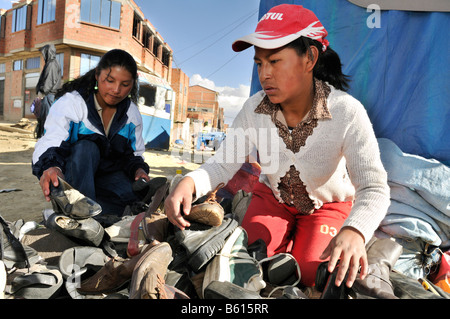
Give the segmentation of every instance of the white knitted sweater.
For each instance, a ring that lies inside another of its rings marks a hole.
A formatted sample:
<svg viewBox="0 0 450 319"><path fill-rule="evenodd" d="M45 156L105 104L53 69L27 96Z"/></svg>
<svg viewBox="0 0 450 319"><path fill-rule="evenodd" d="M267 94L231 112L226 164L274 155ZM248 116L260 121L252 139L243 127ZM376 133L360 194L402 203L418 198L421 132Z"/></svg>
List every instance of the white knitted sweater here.
<svg viewBox="0 0 450 319"><path fill-rule="evenodd" d="M278 187L281 178L286 175L291 165L295 165L310 197L313 201L316 208L320 208L324 203L338 201L354 201L351 213L343 225L354 227L362 233L367 243L386 214L390 201L389 188L387 184L387 174L381 162L378 144L368 115L361 103L348 94L330 86L331 90L326 103L333 119L319 120L318 125L299 152L294 153L286 147L269 115L255 113L254 111L264 97L264 92L259 92L248 99L237 116L223 143L215 155L196 170L186 175L193 178L196 190L196 198L201 197L221 183L225 183L233 177L252 150L258 150L262 170L260 181L270 187L278 201L283 202Z"/></svg>

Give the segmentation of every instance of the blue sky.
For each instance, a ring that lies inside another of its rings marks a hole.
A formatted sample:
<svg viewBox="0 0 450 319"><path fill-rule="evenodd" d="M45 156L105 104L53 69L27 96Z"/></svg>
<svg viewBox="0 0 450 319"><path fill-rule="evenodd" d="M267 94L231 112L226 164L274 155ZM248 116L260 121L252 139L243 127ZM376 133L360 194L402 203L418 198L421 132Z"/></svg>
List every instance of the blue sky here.
<svg viewBox="0 0 450 319"><path fill-rule="evenodd" d="M253 32L256 26L260 0L135 0L136 4L140 7L145 16L162 36L174 52L174 66L182 69L190 78L190 85L198 84L219 91L219 106L224 108L225 114L225 122L229 125L249 95L253 63L254 49L249 49L239 53L234 52L231 48L232 43L240 37Z"/></svg>
<svg viewBox="0 0 450 319"><path fill-rule="evenodd" d="M219 92L219 105L225 109L225 122L230 124L245 100L249 96L254 52L252 48L236 54L231 48L233 41L242 36L253 32L256 26L260 0L135 0L136 4L140 7L145 16L154 26L174 52L174 62L173 67L180 68L189 76L191 85L199 84ZM10 0L0 0L0 8L9 9L13 6Z"/></svg>
<svg viewBox="0 0 450 319"><path fill-rule="evenodd" d="M180 67L189 76L197 74L214 81L216 85L223 86L229 85L235 87L241 84L250 84L253 51L249 50L239 54L232 51L231 46L232 42L241 36L253 32L257 21L259 5L259 0L150 0L135 0L136 4L140 7L144 14L174 51L174 67Z"/></svg>

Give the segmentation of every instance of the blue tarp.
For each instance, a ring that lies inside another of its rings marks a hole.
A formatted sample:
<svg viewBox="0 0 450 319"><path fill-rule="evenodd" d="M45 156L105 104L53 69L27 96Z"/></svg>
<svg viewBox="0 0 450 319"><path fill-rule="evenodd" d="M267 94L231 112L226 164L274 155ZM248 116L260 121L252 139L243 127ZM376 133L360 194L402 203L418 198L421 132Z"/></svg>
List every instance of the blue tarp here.
<svg viewBox="0 0 450 319"><path fill-rule="evenodd" d="M343 71L351 77L351 88L348 92L364 104L372 121L376 135L380 138L387 138L395 142L404 152L438 160L446 165L450 165L450 52L449 44L450 13L439 12L381 11L379 18L379 28L370 28L367 22L375 22L374 11L357 6L346 0L295 0L289 1L261 0L259 18L272 7L283 3L300 4L314 12L328 31L329 44L339 55L343 64ZM251 95L261 89L256 72L254 69Z"/></svg>
<svg viewBox="0 0 450 319"><path fill-rule="evenodd" d="M171 122L170 118L166 119L151 115L141 114L143 122L143 137L146 148L153 149L157 149L168 150L170 147L170 142Z"/></svg>

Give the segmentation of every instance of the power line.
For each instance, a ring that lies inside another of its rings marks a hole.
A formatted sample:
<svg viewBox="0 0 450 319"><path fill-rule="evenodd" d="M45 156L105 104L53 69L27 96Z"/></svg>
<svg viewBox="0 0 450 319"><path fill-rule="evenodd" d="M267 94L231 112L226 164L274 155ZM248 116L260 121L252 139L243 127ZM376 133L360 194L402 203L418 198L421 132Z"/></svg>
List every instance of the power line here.
<svg viewBox="0 0 450 319"><path fill-rule="evenodd" d="M188 58L179 63L178 65L182 65L186 62L190 60L201 53L205 51L221 40L227 35L229 34L243 24L249 20L247 19L249 19L259 11L254 11L256 12L253 12L244 20L235 27L212 43L206 47L196 53Z"/></svg>
<svg viewBox="0 0 450 319"><path fill-rule="evenodd" d="M220 70L224 67L239 55L242 52L240 52L234 55L222 65L217 69L206 77L207 78L209 78Z"/></svg>
<svg viewBox="0 0 450 319"><path fill-rule="evenodd" d="M256 11L252 11L239 18L231 23L220 30L192 44L187 47L184 48L177 51L178 54L191 48L199 44L212 37L218 36L216 35L219 33L220 33L225 30L229 27L242 20L243 18L246 21L250 18L256 13L258 12L258 10Z"/></svg>

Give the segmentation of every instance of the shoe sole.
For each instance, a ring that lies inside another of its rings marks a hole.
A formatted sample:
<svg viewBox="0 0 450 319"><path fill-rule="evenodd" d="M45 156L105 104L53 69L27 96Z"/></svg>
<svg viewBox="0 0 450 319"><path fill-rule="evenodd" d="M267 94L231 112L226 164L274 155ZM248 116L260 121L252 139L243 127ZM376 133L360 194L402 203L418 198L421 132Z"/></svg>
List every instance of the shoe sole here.
<svg viewBox="0 0 450 319"><path fill-rule="evenodd" d="M235 219L230 219L225 223L221 225L217 228L218 231L211 236L207 236L207 242L203 241L195 251L189 256L188 265L194 272L198 272L202 268L222 249L227 239L234 231L238 227L238 223Z"/></svg>
<svg viewBox="0 0 450 319"><path fill-rule="evenodd" d="M221 204L216 204L202 203L192 208L190 213L184 217L188 220L198 222L206 225L213 226L217 226L221 225L222 221L223 221L224 213L222 208L217 206Z"/></svg>

